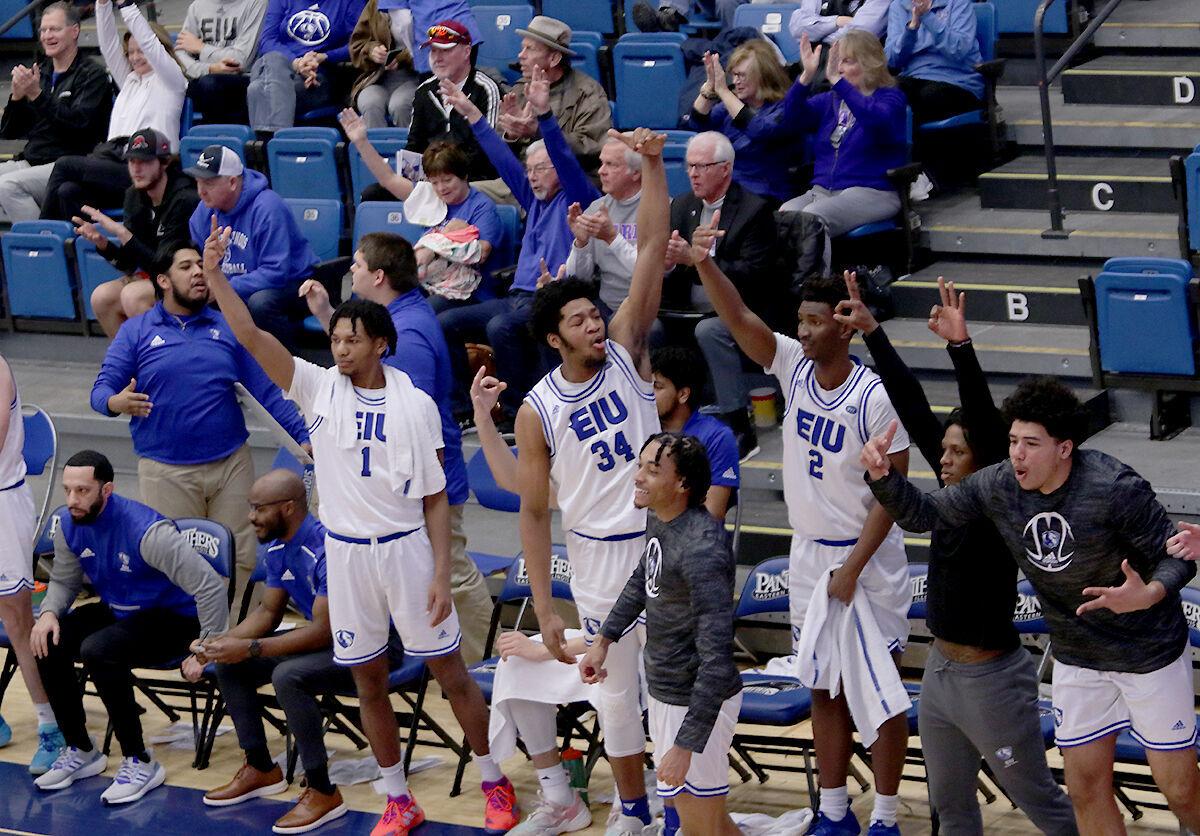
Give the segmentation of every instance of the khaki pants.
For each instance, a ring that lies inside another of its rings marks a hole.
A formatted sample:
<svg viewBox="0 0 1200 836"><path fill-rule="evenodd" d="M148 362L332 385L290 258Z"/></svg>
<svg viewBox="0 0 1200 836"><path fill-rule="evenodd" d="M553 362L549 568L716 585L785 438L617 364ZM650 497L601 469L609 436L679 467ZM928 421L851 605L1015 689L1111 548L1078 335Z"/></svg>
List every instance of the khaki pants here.
<svg viewBox="0 0 1200 836"><path fill-rule="evenodd" d="M234 535L236 551L236 581L233 611L235 617L249 578L255 567L257 543L253 528L248 519L248 494L254 480L253 462L248 447L243 446L228 457L209 463L194 465L169 465L145 458L139 459L138 470L140 489L144 502L168 518L195 517L211 519L228 527Z"/></svg>
<svg viewBox="0 0 1200 836"><path fill-rule="evenodd" d="M463 524L463 504L450 506L451 548L451 586L453 599L458 615L462 637L460 652L466 664L470 665L482 659L493 605L485 580L472 559L467 554L467 540Z"/></svg>

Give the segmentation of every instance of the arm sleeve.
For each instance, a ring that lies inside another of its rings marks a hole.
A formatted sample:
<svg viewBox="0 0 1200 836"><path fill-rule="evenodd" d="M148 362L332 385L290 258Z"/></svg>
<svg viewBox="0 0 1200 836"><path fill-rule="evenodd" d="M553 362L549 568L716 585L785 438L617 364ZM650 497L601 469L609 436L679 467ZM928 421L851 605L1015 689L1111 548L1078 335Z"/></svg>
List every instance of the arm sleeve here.
<svg viewBox="0 0 1200 836"><path fill-rule="evenodd" d="M568 257L566 261L566 269L567 275L585 279L592 279L595 273L595 259L592 249L598 245L596 239L591 239L581 248L576 246L573 239L568 251Z"/></svg>
<svg viewBox="0 0 1200 836"><path fill-rule="evenodd" d="M16 121L24 125L18 133L8 121L9 107L4 112L5 138L22 138L36 119L46 119L56 131L71 133L87 129L108 113L112 97L112 85L108 74L97 66L89 72L81 67L75 71L81 76L86 75L86 80L79 78L72 88L72 96L65 98L51 95L47 88L32 102L27 100L10 104L16 116L26 114L26 118L20 118ZM89 59L81 56L76 60L91 63ZM108 130L106 122L101 130Z"/></svg>
<svg viewBox="0 0 1200 836"><path fill-rule="evenodd" d="M302 444L309 441L309 435L303 418L296 406L283 397L279 388L269 378L254 358L240 344L235 347L235 358L239 374L239 379L251 394L285 430L296 442Z"/></svg>
<svg viewBox="0 0 1200 836"><path fill-rule="evenodd" d="M325 50L326 62L331 64L336 63L348 62L350 57L349 44L349 37L347 33L345 42L335 48L329 48L330 44L327 41ZM344 20L345 27L343 31L348 32L352 31L359 17L356 3L347 3L343 8L341 15ZM334 23L334 30L337 30L337 23Z"/></svg>
<svg viewBox="0 0 1200 836"><path fill-rule="evenodd" d="M608 130L611 126L611 108L607 96L597 82L589 85L581 84L576 78L576 88L581 92L581 99L574 111L571 129L565 138L574 154L582 156L594 156L599 154Z"/></svg>
<svg viewBox="0 0 1200 836"><path fill-rule="evenodd" d="M716 119L718 109L724 110L724 105L717 103L708 114L701 113L694 107L690 108L686 118L697 132L701 132L711 130L718 130L723 120Z"/></svg>
<svg viewBox="0 0 1200 836"><path fill-rule="evenodd" d="M862 94L849 82L842 77L834 84L834 90L844 100L860 125L874 136L885 141L895 142L896 137L904 135L906 114L904 102L901 96L889 93L866 96Z"/></svg>
<svg viewBox="0 0 1200 836"><path fill-rule="evenodd" d="M634 623L645 608L645 572L644 558L639 561L601 628L599 633L612 642L619 641L627 629Z"/></svg>
<svg viewBox="0 0 1200 836"><path fill-rule="evenodd" d="M54 557L50 571L48 588L41 606L43 612L50 611L61 617L75 600L83 586L83 572L77 556L67 545L60 526L53 534Z"/></svg>
<svg viewBox="0 0 1200 836"><path fill-rule="evenodd" d="M199 57L194 57L186 51L181 49L175 49L175 55L187 77L193 80L209 73L209 62L204 60L205 49L212 49L207 43L201 50ZM195 5L188 6L184 21L181 26L181 32L187 32L200 38L199 28L196 22Z"/></svg>
<svg viewBox="0 0 1200 836"><path fill-rule="evenodd" d="M987 515L982 495L994 478L994 466L970 475L958 485L948 486L930 494L925 494L904 476L893 468L883 479L868 483L873 494L901 528L912 533L930 531L939 520L951 526L962 526Z"/></svg>
<svg viewBox="0 0 1200 836"><path fill-rule="evenodd" d="M890 5L889 0L867 0L853 15L851 23L845 29L864 29L881 38L886 34L888 23L888 17Z"/></svg>
<svg viewBox="0 0 1200 836"><path fill-rule="evenodd" d="M280 31L285 11L283 0L268 1L267 6L263 20L257 55L261 56L275 51L291 56L291 52L280 37Z"/></svg>
<svg viewBox="0 0 1200 836"><path fill-rule="evenodd" d="M763 271L769 269L773 262L776 244L776 229L772 212L765 203L757 214L747 222L744 234L734 254L731 247L721 247L721 255L717 260L723 271L745 298L747 291L763 284Z"/></svg>
<svg viewBox="0 0 1200 836"><path fill-rule="evenodd" d="M556 170L563 190L567 197L568 203L577 202L586 207L601 196L580 164L552 112L543 115L538 117L538 122L548 155Z"/></svg>
<svg viewBox="0 0 1200 836"><path fill-rule="evenodd" d="M267 0L248 0L238 23L238 34L233 44L223 47L207 44L201 49L200 58L204 64L206 73L208 65L227 58L238 62L243 67L243 72L247 72L255 54L267 7Z"/></svg>
<svg viewBox="0 0 1200 836"><path fill-rule="evenodd" d="M323 378L325 370L308 361L298 357L293 357L294 362L292 385L286 394L286 398L296 404L305 416L313 416L313 404L319 387Z"/></svg>
<svg viewBox="0 0 1200 836"><path fill-rule="evenodd" d="M132 226L136 226L134 219L137 213L137 196L135 190L129 188L125 193L123 204L123 226L132 234L130 240L121 246L109 241L106 248L102 253L111 264L126 274L130 274L139 266L152 264L154 253L140 240ZM169 237L163 240L174 240Z"/></svg>
<svg viewBox="0 0 1200 836"><path fill-rule="evenodd" d="M783 100L781 119L790 129L808 133L815 132L820 124L820 110L824 105L826 95L811 96L810 86L801 83L798 78L788 89Z"/></svg>
<svg viewBox="0 0 1200 836"><path fill-rule="evenodd" d="M918 380L893 347L882 328L878 328L864 338L889 397L902 424L925 458L932 466L940 460L943 431L941 423L934 414Z"/></svg>
<svg viewBox="0 0 1200 836"><path fill-rule="evenodd" d="M526 176L523 165L508 146L488 123L486 118L480 118L471 128L483 151L522 208L528 212L535 198Z"/></svg>
<svg viewBox="0 0 1200 836"><path fill-rule="evenodd" d="M135 377L137 372L137 362L135 326L123 324L107 351L91 392L90 403L93 409L102 415L111 417L115 414L109 411L107 402L110 397L128 386L130 379Z"/></svg>
<svg viewBox="0 0 1200 836"><path fill-rule="evenodd" d="M493 202L488 198L485 203L481 204L472 214L470 221L479 231L479 241L491 244L494 249L500 241L503 233L500 218Z"/></svg>
<svg viewBox="0 0 1200 836"><path fill-rule="evenodd" d="M385 361L407 374L415 386L431 398L435 397L437 378L436 370L437 364L437 357L433 347L423 334L409 331L400 335L397 344L397 351Z"/></svg>
<svg viewBox="0 0 1200 836"><path fill-rule="evenodd" d="M368 7L364 6L351 34L348 46L349 62L356 68L363 72L375 69L377 66L369 57L371 49L375 42L371 35L372 25L372 15L368 15Z"/></svg>
<svg viewBox="0 0 1200 836"><path fill-rule="evenodd" d="M118 88L122 87L131 69L120 42L113 12L114 5L110 2L95 5L95 18L100 49L106 65Z"/></svg>
<svg viewBox="0 0 1200 836"><path fill-rule="evenodd" d="M1174 532L1174 526L1147 480L1125 467L1118 475L1111 488L1109 509L1120 537L1129 544L1131 553L1136 556L1130 563L1148 580L1158 580L1163 584L1168 594L1177 594L1196 574L1195 562L1170 557L1165 550L1166 541Z"/></svg>
<svg viewBox="0 0 1200 836"><path fill-rule="evenodd" d="M972 345L969 341L958 346L948 345L947 349L955 370L964 422L972 439L972 447L978 457L977 468L1004 461L1008 455L1008 428L992 397L986 377L980 365Z"/></svg>
<svg viewBox="0 0 1200 836"><path fill-rule="evenodd" d="M739 675L730 650L734 647L733 628L733 600L729 592L734 587L733 562L729 554L712 543L687 556L682 568L690 591L691 607L696 619L696 648L699 664L687 711L675 739L675 745L696 753L704 751L726 694L726 683L737 680Z"/></svg>
<svg viewBox="0 0 1200 836"><path fill-rule="evenodd" d="M170 581L195 599L201 630L200 637L223 632L228 628L228 582L202 557L194 550L172 522L163 520L147 529L140 545L142 557L148 565L163 573Z"/></svg>
<svg viewBox="0 0 1200 836"><path fill-rule="evenodd" d="M965 62L972 54L977 44L975 12L969 0L958 2L949 2L949 21L944 23L936 14L931 12L924 15L919 25L931 33L937 50L955 62Z"/></svg>
<svg viewBox="0 0 1200 836"><path fill-rule="evenodd" d="M710 463L711 475L711 484L715 486L737 488L740 482L740 466L737 443L732 431L724 427L713 439L710 446L706 448Z"/></svg>
<svg viewBox="0 0 1200 836"><path fill-rule="evenodd" d="M134 3L130 3L122 8L122 16L128 29L133 35L158 78L171 90L182 94L186 90L187 80L182 69L174 58L173 53L165 48L141 13L140 8Z"/></svg>
<svg viewBox="0 0 1200 836"><path fill-rule="evenodd" d="M820 0L802 0L799 9L793 12L789 21L789 32L798 44L802 35L807 33L811 43L815 45L837 32L836 15L820 15Z"/></svg>
<svg viewBox="0 0 1200 836"><path fill-rule="evenodd" d="M755 140L766 140L781 134L794 131L789 121L785 106L781 104L769 104L757 109L747 106L742 109L733 121L734 125L744 131L746 135Z"/></svg>
<svg viewBox="0 0 1200 836"><path fill-rule="evenodd" d="M261 290L280 287L295 277L289 275L288 266L291 244L287 220L291 217L281 198L275 197L278 206L266 207L266 211L256 211L253 220L256 244L260 253L255 269L240 275L230 277L229 281L234 290L244 299Z"/></svg>
<svg viewBox="0 0 1200 836"><path fill-rule="evenodd" d="M911 19L911 7L907 9L899 2L890 2L888 11L887 32L885 43L885 56L889 67L899 70L903 69L911 59L917 38L917 32L908 28L908 24ZM930 18L931 14L926 14L924 18Z"/></svg>
<svg viewBox="0 0 1200 836"><path fill-rule="evenodd" d="M623 272L631 277L637 259L637 249L635 244L618 234L610 244L600 241L595 242L595 246L607 248L617 259Z"/></svg>

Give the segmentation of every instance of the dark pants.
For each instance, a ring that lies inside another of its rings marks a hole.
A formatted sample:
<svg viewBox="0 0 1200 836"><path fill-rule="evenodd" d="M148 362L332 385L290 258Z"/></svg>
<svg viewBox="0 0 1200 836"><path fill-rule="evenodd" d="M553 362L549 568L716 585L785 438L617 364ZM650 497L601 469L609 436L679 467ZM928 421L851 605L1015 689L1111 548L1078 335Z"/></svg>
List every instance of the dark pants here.
<svg viewBox="0 0 1200 836"><path fill-rule="evenodd" d="M283 288L273 288L257 291L244 300L256 324L263 330L275 336L294 354L298 351L300 332L303 321L309 314L306 302L297 295L297 286L290 285Z"/></svg>
<svg viewBox="0 0 1200 836"><path fill-rule="evenodd" d="M186 656L191 642L199 636L200 626L197 617L163 609L141 610L119 620L105 603L91 603L78 608L60 618L60 636L57 644L50 643L48 656L38 662L39 671L60 729L68 745L86 750L91 748L82 699L82 687L75 672L74 661L81 659L106 708L123 755L129 758L145 751L138 707L134 697L131 671L135 668L168 665Z"/></svg>
<svg viewBox="0 0 1200 836"><path fill-rule="evenodd" d="M244 125L250 123L246 101L246 90L249 83L249 76L245 74L207 74L193 80L189 83L187 95L192 101L195 112L200 115L204 124L233 124Z"/></svg>
<svg viewBox="0 0 1200 836"><path fill-rule="evenodd" d="M501 396L502 407L507 414L514 416L529 390L544 372L544 363L528 330L532 312L533 292L511 291L509 296L446 310L438 315L450 350L452 366L457 383L452 392L452 409L457 414L470 412L472 408L469 397L470 375L466 349L467 342L485 343L493 348L497 377L509 385Z"/></svg>
<svg viewBox="0 0 1200 836"><path fill-rule="evenodd" d="M964 88L948 83L902 76L898 80L900 87L905 94L913 113L914 126L945 119L958 114L979 109L982 103L974 94Z"/></svg>
<svg viewBox="0 0 1200 836"><path fill-rule="evenodd" d="M87 205L103 211L123 205L125 191L131 184L126 162L94 156L67 156L59 158L55 164L47 185L46 197L42 206L41 219L69 220L74 216L81 216L82 206Z"/></svg>

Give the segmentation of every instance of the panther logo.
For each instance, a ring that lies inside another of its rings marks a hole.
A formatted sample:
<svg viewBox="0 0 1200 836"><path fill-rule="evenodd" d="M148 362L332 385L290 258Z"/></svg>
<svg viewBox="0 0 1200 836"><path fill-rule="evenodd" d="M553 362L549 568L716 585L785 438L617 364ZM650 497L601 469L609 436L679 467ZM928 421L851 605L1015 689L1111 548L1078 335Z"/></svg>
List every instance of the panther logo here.
<svg viewBox="0 0 1200 836"><path fill-rule="evenodd" d="M1058 512L1044 512L1034 516L1027 522L1023 534L1025 541L1025 553L1033 564L1044 571L1054 573L1061 571L1069 565L1074 553L1074 538L1069 523Z"/></svg>
<svg viewBox="0 0 1200 836"><path fill-rule="evenodd" d="M319 45L328 38L331 30L331 23L327 15L320 10L317 3L305 9L299 11L290 18L287 25L287 32L294 40L306 46L313 47Z"/></svg>

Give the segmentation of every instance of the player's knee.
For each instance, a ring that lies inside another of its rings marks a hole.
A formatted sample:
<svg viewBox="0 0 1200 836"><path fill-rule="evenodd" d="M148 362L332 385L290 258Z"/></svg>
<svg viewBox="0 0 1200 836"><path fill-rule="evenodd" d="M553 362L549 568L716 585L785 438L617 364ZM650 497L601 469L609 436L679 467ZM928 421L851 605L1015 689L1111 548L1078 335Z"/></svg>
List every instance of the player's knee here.
<svg viewBox="0 0 1200 836"><path fill-rule="evenodd" d="M1111 765L1104 769L1089 763L1073 763L1066 771L1066 782L1069 796L1076 807L1086 806L1100 802L1112 796L1112 776Z"/></svg>
<svg viewBox="0 0 1200 836"><path fill-rule="evenodd" d="M388 697L387 669L369 664L353 668L353 672L357 695L361 702L373 702L386 701Z"/></svg>
<svg viewBox="0 0 1200 836"><path fill-rule="evenodd" d="M645 736L640 705L636 697L633 701L605 696L600 699L599 714L604 735L606 752L611 756L620 757L640 753L645 749Z"/></svg>
<svg viewBox="0 0 1200 836"><path fill-rule="evenodd" d="M1200 773L1193 758L1192 762L1181 768L1173 768L1164 775L1155 774L1155 782L1166 799L1172 809L1200 807Z"/></svg>

